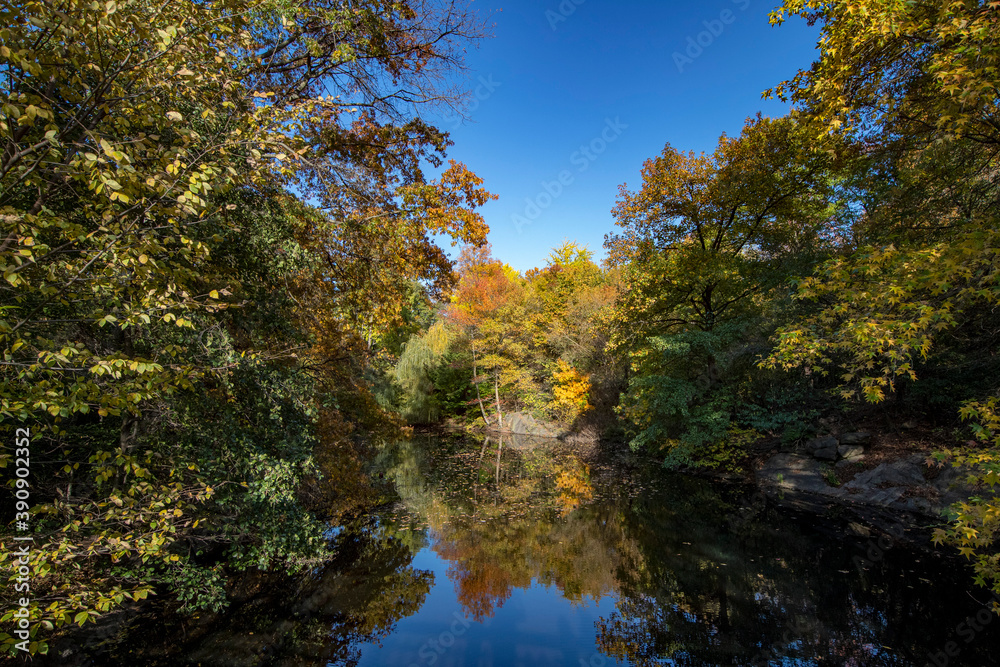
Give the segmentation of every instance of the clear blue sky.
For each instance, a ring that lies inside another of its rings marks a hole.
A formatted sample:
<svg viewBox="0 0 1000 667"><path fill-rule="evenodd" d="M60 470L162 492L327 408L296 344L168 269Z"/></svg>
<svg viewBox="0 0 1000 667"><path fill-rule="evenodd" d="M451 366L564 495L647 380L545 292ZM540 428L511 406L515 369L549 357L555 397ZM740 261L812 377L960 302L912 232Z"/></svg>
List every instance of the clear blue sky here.
<svg viewBox="0 0 1000 667"><path fill-rule="evenodd" d="M521 271L544 265L551 248L568 239L585 244L602 260L604 236L615 228L611 212L621 183L638 188L643 161L658 154L667 142L682 150L711 151L722 133L738 134L746 118L760 111L773 117L785 114L785 105L761 99L761 93L811 64L819 31L796 19L774 28L767 19L778 0L655 1L561 0L478 0L471 5L494 24L494 37L468 53L469 85L480 90L467 119L433 118L456 142L448 156L466 163L500 199L484 208L495 256Z"/></svg>

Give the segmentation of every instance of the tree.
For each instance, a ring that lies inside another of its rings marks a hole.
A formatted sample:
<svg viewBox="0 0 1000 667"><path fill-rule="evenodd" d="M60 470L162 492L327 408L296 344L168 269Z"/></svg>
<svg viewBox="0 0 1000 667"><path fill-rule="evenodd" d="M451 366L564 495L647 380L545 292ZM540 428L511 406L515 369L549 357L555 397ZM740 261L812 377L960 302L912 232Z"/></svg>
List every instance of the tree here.
<svg viewBox="0 0 1000 667"><path fill-rule="evenodd" d="M993 37L1000 28L1000 21L995 2L931 0L903 3L886 0L839 0L831 3L817 0L786 0L770 19L776 25L795 15L823 25L818 58L809 71L802 71L770 92L794 101L809 118L818 122L817 130L922 142L929 136L968 139L988 147L1000 143L997 101L996 69L1000 63L1000 48Z"/></svg>
<svg viewBox="0 0 1000 667"><path fill-rule="evenodd" d="M441 318L409 340L394 373L407 401L402 414L410 421L435 420L445 414L461 417L466 406L477 405L484 424L500 427L505 403L520 409L526 408L571 425L590 408L591 374L613 376L615 367L603 355L606 337L598 319L609 306L615 293L589 251L569 241L553 251L546 266L521 275L491 257L489 246L464 248L458 262L458 283L448 306L441 310ZM486 404L493 404L496 419L487 416ZM472 381L458 379L463 371ZM466 400L474 391L476 400ZM481 387L489 380L493 387Z"/></svg>
<svg viewBox="0 0 1000 667"><path fill-rule="evenodd" d="M406 402L402 410L402 416L410 423L435 423L440 417L440 407L433 402L434 386L431 379L431 372L436 369L447 352L452 341L452 333L442 320L437 320L426 332L412 336L405 345L404 350L394 371L396 378L403 390Z"/></svg>
<svg viewBox="0 0 1000 667"><path fill-rule="evenodd" d="M472 383L476 386L477 400L485 425L490 426L483 404L481 384L488 378L492 380L497 429L503 431L501 388L522 383L525 379L522 362L527 350L525 329L515 323L524 321L523 312L519 318L516 314L523 305L523 289L520 277L509 267L492 258L489 246L479 248L465 247L459 260L459 282L446 313L447 319L464 332L468 341L472 358ZM480 367L488 372L488 376L479 375Z"/></svg>
<svg viewBox="0 0 1000 667"><path fill-rule="evenodd" d="M546 355L551 358L558 358L571 365L577 365L586 370L594 370L605 341L598 325L602 311L613 301L614 291L600 267L595 264L591 250L568 241L552 251L544 268L528 271L525 276L531 291L530 299L535 302L531 309L534 313L534 325L538 332L538 344L545 347Z"/></svg>
<svg viewBox="0 0 1000 667"><path fill-rule="evenodd" d="M737 317L753 298L794 275L796 262L816 250L831 218L829 195L830 157L806 145L799 125L790 119L771 120L758 117L749 121L738 139L723 136L713 156L684 154L668 145L658 158L647 161L643 169L643 187L635 194L623 186L614 214L621 233L609 235L605 241L614 264L632 263L627 293L630 305L642 305L638 319L647 331L663 331L675 327L691 327L710 332L719 324ZM656 265L656 271L643 270L646 265Z"/></svg>
<svg viewBox="0 0 1000 667"><path fill-rule="evenodd" d="M823 24L819 58L811 69L782 84L775 92L798 103L801 117L819 134L834 133L861 144L889 173L894 186L866 215L870 229L885 221L906 221L885 226L891 234L871 234L857 251L829 261L799 285L798 298L814 307L807 317L778 331L778 347L766 364L838 376L845 395L879 403L915 381L947 353L968 360L961 372L988 364L1000 327L992 312L1000 296L998 217L1000 138L997 67L1000 55L994 36L1000 26L996 2L890 2L886 0L823 2L788 1L772 18L775 23L795 14ZM1000 572L994 556L985 553L996 536L997 501L983 501L959 508L954 530L937 534L976 559L977 581L1000 592ZM941 459L973 465L981 480L993 487L997 459L992 402L997 390L994 371L976 387L964 386L959 401L978 394L960 410L963 418L977 420L975 431L985 450L943 453Z"/></svg>
<svg viewBox="0 0 1000 667"><path fill-rule="evenodd" d="M556 363L557 369L553 374L553 404L557 413L562 419L571 423L591 407L590 394L592 387L590 377L582 374L560 358Z"/></svg>
<svg viewBox="0 0 1000 667"><path fill-rule="evenodd" d="M760 117L749 120L739 138L722 137L713 155L684 154L668 145L660 156L644 164L642 189L631 193L624 185L614 213L621 232L606 239L612 263L625 265L622 292L613 315L615 330L611 345L631 357L633 374L620 411L634 426L633 446L684 452L676 462L697 463L697 450L729 438L731 400L718 390L725 369L719 365L735 366L748 355L733 348L760 331L766 304L789 279L805 269L840 223L834 207L834 162L828 153L806 144L801 126L792 119L769 120Z"/></svg>
<svg viewBox="0 0 1000 667"><path fill-rule="evenodd" d="M990 73L990 61L999 55L988 34L997 21L996 11L976 3L913 3L904 7L885 2L815 4L790 1L772 20L779 22L788 14L801 14L824 24L821 57L812 68L779 87L778 92L800 103L804 122L868 143L867 154L877 164L872 177L892 187L869 187L859 247L853 254L833 259L799 285L798 299L823 304L807 319L780 332L779 348L769 364L790 367L804 364L822 373L839 364L847 396L861 395L875 403L894 392L901 380L916 380L919 360L926 359L940 335L977 314L977 306L995 302L997 229L996 206L1000 198L997 174L996 77ZM832 95L833 90L848 90L847 95Z"/></svg>

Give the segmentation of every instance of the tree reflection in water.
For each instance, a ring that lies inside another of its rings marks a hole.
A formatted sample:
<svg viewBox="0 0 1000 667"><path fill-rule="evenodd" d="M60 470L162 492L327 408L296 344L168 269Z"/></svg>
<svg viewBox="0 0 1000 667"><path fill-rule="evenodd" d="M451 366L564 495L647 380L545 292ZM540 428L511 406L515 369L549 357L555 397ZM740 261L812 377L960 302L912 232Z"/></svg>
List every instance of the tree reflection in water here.
<svg viewBox="0 0 1000 667"><path fill-rule="evenodd" d="M148 639L119 645L113 657L150 665L355 665L380 644L393 644L398 623L420 612L430 590L443 582L412 564L416 554L444 563L461 610L475 622L482 633L491 633L487 620L500 615L515 591L544 589L564 613L605 600L613 601L594 626L590 664L679 665L813 665L896 666L922 664L956 637L954 628L981 609L966 591L967 573L943 558L897 545L866 572L856 570L851 559L865 553L867 541L837 533L836 523L782 510L742 489L726 488L641 465L629 453L582 457L564 445L532 446L521 441L422 437L383 449L376 466L394 488L398 499L376 519L338 534L336 560L320 571L294 581L249 577L241 583L236 602L223 618L208 618L170 634L167 648ZM990 625L948 665L991 665L1000 625ZM517 637L489 636L494 643L519 641ZM453 651L450 664L468 664Z"/></svg>
<svg viewBox="0 0 1000 667"><path fill-rule="evenodd" d="M867 543L832 532L834 524L776 508L740 489L721 489L702 480L602 460L590 466L566 448L504 448L501 474L484 469L482 452L497 444L416 441L399 446L391 469L403 506L400 516L421 516L428 533L434 552L447 563L464 611L479 622L493 615L516 590L539 584L555 587L570 604L614 596L617 608L597 622L597 646L603 655L631 664L724 665L768 664L885 666L924 664L929 654L955 639L954 628L979 607L964 592L963 572L940 557L897 546L867 572L856 571L852 558L865 553ZM963 650L959 664L986 665L999 635L995 632Z"/></svg>

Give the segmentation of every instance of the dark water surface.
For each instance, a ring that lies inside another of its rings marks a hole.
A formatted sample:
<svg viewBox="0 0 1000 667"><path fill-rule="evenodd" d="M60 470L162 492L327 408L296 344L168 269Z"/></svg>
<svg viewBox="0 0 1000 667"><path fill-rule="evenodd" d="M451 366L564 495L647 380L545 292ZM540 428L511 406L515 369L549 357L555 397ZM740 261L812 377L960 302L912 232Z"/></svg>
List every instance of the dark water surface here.
<svg viewBox="0 0 1000 667"><path fill-rule="evenodd" d="M982 611L988 595L974 587L962 562L885 539L848 537L836 517L823 519L782 509L750 492L641 466L627 454L586 462L563 446L528 449L504 443L424 437L386 449L378 466L399 494L396 504L363 526L336 533L337 559L320 573L279 583L247 578L228 614L115 648L109 664L162 665L337 665L423 667L674 665L941 665L981 667L1000 663L1000 620Z"/></svg>

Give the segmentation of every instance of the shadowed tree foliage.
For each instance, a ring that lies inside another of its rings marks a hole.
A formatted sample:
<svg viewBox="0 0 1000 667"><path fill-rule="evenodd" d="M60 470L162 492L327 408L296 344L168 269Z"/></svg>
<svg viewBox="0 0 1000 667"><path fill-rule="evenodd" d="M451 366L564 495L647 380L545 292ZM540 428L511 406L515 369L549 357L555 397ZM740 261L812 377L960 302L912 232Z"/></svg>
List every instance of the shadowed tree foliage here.
<svg viewBox="0 0 1000 667"><path fill-rule="evenodd" d="M183 609L224 607L226 575L245 568L301 569L326 559L322 517L350 515L379 495L360 475L343 476L367 456L358 434L377 440L400 426L379 408L371 390L381 337L399 323L413 280L445 291L453 281L450 262L433 240L441 235L471 245L484 243L487 227L475 209L491 197L464 165L444 163L448 136L419 119L419 107L462 103L443 77L459 68L463 45L483 33L479 21L458 3L416 0L392 3L325 0L318 2L13 2L0 9L0 223L0 429L8 443L22 426L32 433L18 449L31 450L31 500L18 510L31 526L31 637L2 635L6 649L45 652L47 636L69 623L84 624L119 606L154 593L174 594ZM0 467L13 464L15 447L0 454ZM322 478L344 486L322 488Z"/></svg>
<svg viewBox="0 0 1000 667"><path fill-rule="evenodd" d="M1000 137L997 66L1000 54L995 36L1000 28L1000 13L996 2L972 2L863 0L859 2L787 2L771 17L775 23L795 14L823 24L819 58L813 66L777 88L776 93L799 104L801 117L817 135L837 135L857 144L868 161L861 169L869 184L857 226L858 244L818 267L813 276L799 284L796 298L812 307L805 317L779 330L776 349L766 364L837 377L844 395L877 403L909 394L954 410L973 423L973 434L980 444L971 450L942 452L938 460L971 465L986 487L996 486L998 466L995 407L997 394L995 350L1000 328L994 309L1000 295L998 216ZM995 542L1000 525L997 501L981 500L956 508L954 527L936 534L976 560L977 582L1000 593L1000 577ZM930 391L920 388L930 379Z"/></svg>

